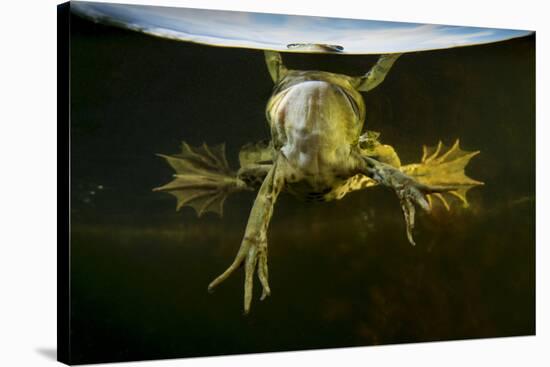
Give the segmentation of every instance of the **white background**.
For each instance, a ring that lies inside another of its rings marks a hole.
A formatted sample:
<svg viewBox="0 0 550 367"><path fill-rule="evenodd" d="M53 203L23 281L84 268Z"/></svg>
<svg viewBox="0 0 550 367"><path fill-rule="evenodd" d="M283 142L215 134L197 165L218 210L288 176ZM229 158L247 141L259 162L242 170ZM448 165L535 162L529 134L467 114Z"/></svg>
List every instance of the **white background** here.
<svg viewBox="0 0 550 367"><path fill-rule="evenodd" d="M2 3L0 57L0 214L0 366L39 366L55 364L56 332L56 94L56 1L43 0L11 1ZM257 355L173 360L119 364L123 366L223 366L230 365L251 366L310 365L331 366L343 362L346 366L383 365L434 366L492 365L505 366L527 365L532 366L549 365L548 284L548 225L548 156L549 66L549 11L541 0L503 1L458 0L454 1L421 0L355 1L270 0L266 1L238 0L136 1L126 0L121 2L313 15L524 29L537 30L537 313L537 336L473 341L433 343Z"/></svg>

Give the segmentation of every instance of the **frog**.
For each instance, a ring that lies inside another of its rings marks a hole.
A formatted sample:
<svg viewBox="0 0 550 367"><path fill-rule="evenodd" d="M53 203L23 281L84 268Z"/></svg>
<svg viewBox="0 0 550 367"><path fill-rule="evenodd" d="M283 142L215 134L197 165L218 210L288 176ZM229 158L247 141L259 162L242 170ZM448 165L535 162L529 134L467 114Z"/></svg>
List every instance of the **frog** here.
<svg viewBox="0 0 550 367"><path fill-rule="evenodd" d="M253 190L256 194L240 246L230 266L207 286L210 293L240 268L244 268L244 289L243 310L246 315L251 309L255 272L262 287L261 301L271 295L268 268L268 230L277 199L282 192L287 192L307 202L339 200L354 192L381 185L395 192L404 216L406 238L411 245L416 245L413 234L417 209L430 213L437 202L450 211L450 203L457 202L468 208L467 191L484 183L466 175L465 168L478 151L461 150L458 138L449 148L440 141L434 146L423 146L420 162L403 165L393 146L381 142L380 133L364 129L366 109L362 93L371 91L382 83L401 54L383 54L366 73L356 76L313 70L293 70L285 65L280 52L264 50L265 63L274 86L265 111L271 139L247 144L239 150L239 170L231 170L225 155L225 144L193 146L183 141L180 153L170 155L159 154L175 171L173 180L152 190L172 194L177 200L176 211L187 205L195 209L199 217L210 211L223 216L224 200L234 192Z"/></svg>

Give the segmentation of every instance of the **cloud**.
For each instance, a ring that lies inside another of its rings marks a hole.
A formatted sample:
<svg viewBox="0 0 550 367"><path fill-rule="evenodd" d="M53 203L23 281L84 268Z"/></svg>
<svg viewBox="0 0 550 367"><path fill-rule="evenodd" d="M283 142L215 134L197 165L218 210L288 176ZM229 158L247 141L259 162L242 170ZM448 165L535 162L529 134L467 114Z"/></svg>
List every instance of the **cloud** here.
<svg viewBox="0 0 550 367"><path fill-rule="evenodd" d="M161 37L220 46L279 50L288 52L287 45L293 43L312 43L344 46L344 53L355 54L376 54L437 49L493 42L526 35L528 31L392 22L315 17L237 12L115 4L74 2L72 8L78 13L87 17Z"/></svg>

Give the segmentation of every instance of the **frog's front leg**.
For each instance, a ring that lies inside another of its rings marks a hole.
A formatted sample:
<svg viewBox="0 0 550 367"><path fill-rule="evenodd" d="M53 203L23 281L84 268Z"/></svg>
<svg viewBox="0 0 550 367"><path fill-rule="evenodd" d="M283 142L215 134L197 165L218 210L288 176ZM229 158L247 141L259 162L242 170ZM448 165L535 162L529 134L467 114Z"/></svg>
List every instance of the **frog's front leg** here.
<svg viewBox="0 0 550 367"><path fill-rule="evenodd" d="M270 289L268 281L268 273L267 258L268 254L267 239L267 231L273 211L276 200L284 185L287 165L286 160L282 155L279 155L271 166L260 188L252 208L242 242L239 250L233 262L227 270L210 283L208 288L210 292L218 285L230 276L244 262L245 270L244 295L244 313L247 314L250 308L253 290L253 280L254 272L257 268L257 273L263 288L261 299L265 299L265 297L270 295Z"/></svg>
<svg viewBox="0 0 550 367"><path fill-rule="evenodd" d="M363 92L367 92L373 89L383 82L385 78L395 62L401 55L400 53L395 53L393 54L387 54L381 55L377 62L367 73L362 76L353 78L353 84L356 89Z"/></svg>
<svg viewBox="0 0 550 367"><path fill-rule="evenodd" d="M268 70L273 81L276 84L282 80L288 73L288 70L284 64L280 53L275 51L265 50L264 52L265 60Z"/></svg>

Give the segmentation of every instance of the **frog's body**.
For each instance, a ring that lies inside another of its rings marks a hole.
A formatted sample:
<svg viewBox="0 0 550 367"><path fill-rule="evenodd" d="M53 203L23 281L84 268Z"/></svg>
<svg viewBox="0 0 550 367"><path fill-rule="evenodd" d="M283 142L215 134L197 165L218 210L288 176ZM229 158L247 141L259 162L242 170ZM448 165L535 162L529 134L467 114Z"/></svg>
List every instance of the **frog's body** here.
<svg viewBox="0 0 550 367"><path fill-rule="evenodd" d="M300 78L295 78L292 73L284 78L290 80L279 84L280 90L275 92L268 103L267 114L271 129L274 148L286 159L293 172L285 179L290 190L296 184L307 188L303 194L326 192L339 185L349 177L349 173L354 169L354 161L350 157L354 148L357 144L362 127L362 119L364 115L364 107L359 93L348 87L329 82L324 74L316 73L310 77L307 73ZM339 82L343 81L334 77Z"/></svg>
<svg viewBox="0 0 550 367"><path fill-rule="evenodd" d="M467 204L465 195L467 190L482 183L471 179L464 174L464 167L477 152L468 153L459 149L457 141L453 147L444 152L441 143L435 148L425 148L421 163L403 166L393 148L378 141L378 134L368 131L361 136L365 115L365 105L360 92L369 90L380 84L399 55L383 55L375 66L365 75L357 77L318 71L305 71L287 70L277 52L266 51L266 62L275 87L265 110L271 131L271 142L246 145L242 148L239 157L241 167L236 174L230 170L226 160L223 146L193 148L184 143L181 155L164 156L176 171L175 180L155 190L171 192L178 200L178 209L184 205L194 206L199 215L210 210L221 214L226 196L237 190L260 189L253 206L240 250L231 266L209 285L209 289L213 289L241 265L245 263L245 312L249 311L252 293L253 275L256 269L263 288L262 299L269 294L267 259L267 230L277 196L283 189L306 200L326 201L340 199L350 192L380 184L393 188L398 196L405 216L408 240L413 244L412 231L414 226L415 204L426 210L430 210L432 198L437 196L448 209L448 204L443 194L455 195Z"/></svg>

